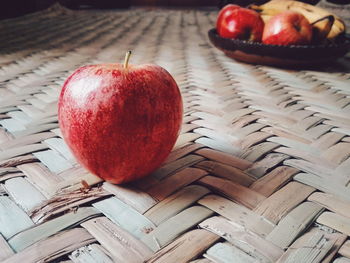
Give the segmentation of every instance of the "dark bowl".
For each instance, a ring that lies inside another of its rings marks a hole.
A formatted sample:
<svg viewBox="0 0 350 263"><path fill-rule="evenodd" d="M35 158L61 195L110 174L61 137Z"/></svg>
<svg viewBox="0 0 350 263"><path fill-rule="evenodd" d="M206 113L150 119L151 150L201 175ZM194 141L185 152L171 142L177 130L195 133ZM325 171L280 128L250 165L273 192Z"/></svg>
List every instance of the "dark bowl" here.
<svg viewBox="0 0 350 263"><path fill-rule="evenodd" d="M208 31L209 38L212 44L223 52L228 56L237 60L249 63L256 64L279 66L291 66L312 65L316 66L323 63L332 61L344 56L350 49L350 40L348 36L343 36L341 40L339 40L335 43L315 45L293 45L289 46L275 45L269 45L260 43L241 40L224 38L218 35L215 28Z"/></svg>

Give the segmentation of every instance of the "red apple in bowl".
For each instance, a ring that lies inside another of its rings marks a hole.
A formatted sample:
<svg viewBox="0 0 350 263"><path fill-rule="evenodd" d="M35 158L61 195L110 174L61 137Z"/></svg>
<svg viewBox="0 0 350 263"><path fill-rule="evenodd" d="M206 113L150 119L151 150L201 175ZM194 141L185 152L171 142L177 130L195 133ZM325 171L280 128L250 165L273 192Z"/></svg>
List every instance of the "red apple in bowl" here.
<svg viewBox="0 0 350 263"><path fill-rule="evenodd" d="M227 27L227 17L230 17L233 11L242 7L233 4L229 4L227 5L221 9L219 13L217 18L216 25L217 31L220 27L222 30Z"/></svg>
<svg viewBox="0 0 350 263"><path fill-rule="evenodd" d="M227 5L220 11L217 19L216 28L217 32L221 37L226 38L245 40L257 42L261 41L261 39L264 27L264 23L260 15L256 11L245 8L240 7L236 5Z"/></svg>
<svg viewBox="0 0 350 263"><path fill-rule="evenodd" d="M59 98L58 107L59 122L63 137L78 161L91 172L107 181L117 184L132 181L147 175L159 167L169 154L178 137L182 121L183 109L180 91L175 81L167 71L159 66L150 64L138 65L128 65L128 55L124 64L105 64L84 66L78 69L65 81Z"/></svg>
<svg viewBox="0 0 350 263"><path fill-rule="evenodd" d="M262 41L264 44L283 45L301 45L310 44L312 37L312 27L308 20L301 14L297 12L293 11L287 11L279 14L273 17L266 23L263 33Z"/></svg>

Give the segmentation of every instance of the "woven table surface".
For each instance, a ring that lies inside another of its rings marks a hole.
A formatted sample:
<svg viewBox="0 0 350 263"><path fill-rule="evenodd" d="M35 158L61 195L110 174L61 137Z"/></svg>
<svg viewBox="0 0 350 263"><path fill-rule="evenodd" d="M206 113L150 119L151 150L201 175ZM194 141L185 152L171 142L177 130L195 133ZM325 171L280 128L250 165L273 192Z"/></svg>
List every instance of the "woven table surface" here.
<svg viewBox="0 0 350 263"><path fill-rule="evenodd" d="M198 263L219 262L327 262L350 263L350 61L348 57L316 69L290 70L235 62L209 44L207 32L215 23L217 10L158 10L134 9L123 11L71 11L57 5L41 12L0 22L0 262L11 262L194 262ZM89 173L77 163L61 137L57 117L57 99L64 81L78 66L106 62L122 62L127 49L132 51L131 64L153 63L163 66L173 75L181 90L184 103L184 118L181 134L172 152L164 164L148 177L128 185L112 185Z"/></svg>

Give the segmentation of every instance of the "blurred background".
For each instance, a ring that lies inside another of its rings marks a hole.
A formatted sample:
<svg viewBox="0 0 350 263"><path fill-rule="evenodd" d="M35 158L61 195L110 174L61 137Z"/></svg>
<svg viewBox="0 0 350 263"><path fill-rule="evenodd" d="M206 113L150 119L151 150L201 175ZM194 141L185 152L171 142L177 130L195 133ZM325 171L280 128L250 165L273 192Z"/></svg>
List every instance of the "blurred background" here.
<svg viewBox="0 0 350 263"><path fill-rule="evenodd" d="M0 8L0 19L11 18L44 9L57 2L66 7L73 9L103 8L127 8L141 6L151 6L184 7L201 7L210 6L220 8L229 3L234 3L242 6L246 6L252 3L260 4L269 0L11 0L9 1L1 1ZM337 4L350 4L350 0L321 0ZM320 0L298 0L300 1L307 2L311 4L317 4Z"/></svg>
<svg viewBox="0 0 350 263"><path fill-rule="evenodd" d="M56 2L58 2L62 5L72 9L100 8L128 8L132 6L219 6L222 1L216 0L12 0L8 1L1 1L0 8L0 18L8 18L22 15L28 13L33 12L44 9L50 6Z"/></svg>

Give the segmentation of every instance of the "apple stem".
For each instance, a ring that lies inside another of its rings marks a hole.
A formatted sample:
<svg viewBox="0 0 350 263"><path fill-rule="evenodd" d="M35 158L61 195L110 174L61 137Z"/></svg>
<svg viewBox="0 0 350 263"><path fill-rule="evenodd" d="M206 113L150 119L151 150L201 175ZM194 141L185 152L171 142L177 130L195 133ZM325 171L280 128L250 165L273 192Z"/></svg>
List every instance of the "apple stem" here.
<svg viewBox="0 0 350 263"><path fill-rule="evenodd" d="M125 57L124 64L124 68L127 69L130 57L132 52L131 51L127 51Z"/></svg>

